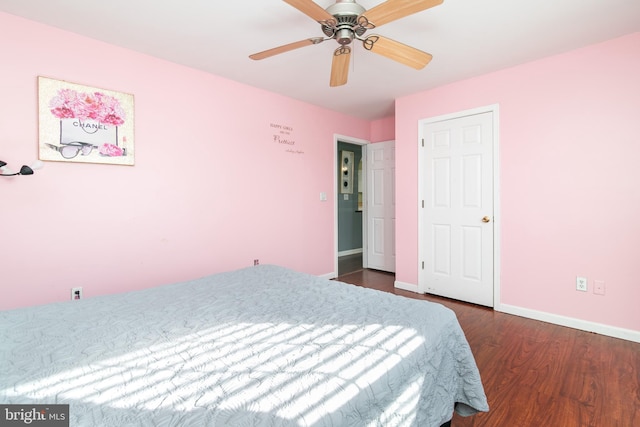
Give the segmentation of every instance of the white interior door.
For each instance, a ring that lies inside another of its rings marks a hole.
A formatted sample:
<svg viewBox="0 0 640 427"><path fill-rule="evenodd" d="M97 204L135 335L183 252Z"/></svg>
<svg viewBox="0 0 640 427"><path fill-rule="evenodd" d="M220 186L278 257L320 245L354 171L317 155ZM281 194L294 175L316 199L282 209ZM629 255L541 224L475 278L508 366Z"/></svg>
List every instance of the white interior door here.
<svg viewBox="0 0 640 427"><path fill-rule="evenodd" d="M421 175L423 195L421 214L421 247L424 254L419 289L425 292L492 307L494 303L494 235L493 148L494 144L493 111L422 124L423 147L420 151L422 168Z"/></svg>
<svg viewBox="0 0 640 427"><path fill-rule="evenodd" d="M367 263L366 267L395 273L395 144L394 140L389 142L374 143L366 145L367 154L366 155L367 161L366 165L367 175L366 210L367 216Z"/></svg>

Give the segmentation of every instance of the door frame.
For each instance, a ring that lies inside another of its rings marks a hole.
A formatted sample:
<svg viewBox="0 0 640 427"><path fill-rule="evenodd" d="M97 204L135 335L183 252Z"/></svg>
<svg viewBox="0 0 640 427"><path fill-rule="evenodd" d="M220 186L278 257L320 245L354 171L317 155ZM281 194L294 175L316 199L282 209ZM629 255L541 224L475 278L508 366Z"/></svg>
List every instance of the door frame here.
<svg viewBox="0 0 640 427"><path fill-rule="evenodd" d="M499 156L499 103L485 106L422 119L418 121L418 152L424 138L424 128L427 124L461 118L467 116L490 112L492 113L493 139L492 149L493 171L493 241L493 309L497 311L500 307L500 255L501 251L500 240L501 219L500 214L500 184L499 173L500 169ZM422 266L426 251L426 242L422 241L425 226L422 213L422 202L425 198L426 189L424 183L426 167L423 155L418 155L418 228L417 232L418 238L418 258L417 262L418 274L418 293L426 293L426 286L425 271Z"/></svg>
<svg viewBox="0 0 640 427"><path fill-rule="evenodd" d="M335 195L334 200L334 266L333 270L334 277L338 277L338 260L339 256L338 241L338 199L341 195L338 190L338 164L339 160L338 145L339 141L346 143L363 146L362 155L363 171L365 171L367 166L366 151L363 147L371 142L370 141L338 134L334 134L333 153L333 190ZM364 185L363 192L362 234L363 256L363 268L367 268L368 262L366 251L365 249L368 244L367 229L366 225L367 213L366 203L367 197L367 184L363 181Z"/></svg>

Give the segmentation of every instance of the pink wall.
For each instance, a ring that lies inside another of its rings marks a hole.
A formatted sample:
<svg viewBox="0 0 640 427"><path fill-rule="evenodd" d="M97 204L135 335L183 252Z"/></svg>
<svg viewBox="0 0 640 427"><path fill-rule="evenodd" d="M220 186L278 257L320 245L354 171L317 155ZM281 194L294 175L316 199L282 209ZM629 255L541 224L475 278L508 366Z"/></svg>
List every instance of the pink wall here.
<svg viewBox="0 0 640 427"><path fill-rule="evenodd" d="M390 116L378 120L372 121L370 126L371 128L371 132L370 143L379 142L390 141L395 139L395 116Z"/></svg>
<svg viewBox="0 0 640 427"><path fill-rule="evenodd" d="M136 163L134 167L50 162L33 176L0 179L0 272L0 310L69 299L70 287L83 286L85 297L147 287L251 265L254 258L319 275L333 272L333 134L369 139L370 123L97 41L0 13L0 83L0 157L14 169L37 158L38 130L37 105L37 76L41 75L95 87L131 93L135 95L135 127ZM272 123L292 127L293 147L274 143ZM320 192L328 192L327 202L320 202Z"/></svg>
<svg viewBox="0 0 640 427"><path fill-rule="evenodd" d="M501 303L552 314L638 331L640 327L640 259L638 245L640 238L640 166L640 32L625 37L399 99L396 103L396 155L399 173L397 177L397 281L414 284L418 283L417 190L417 122L422 119L492 104L499 104L500 112L501 286ZM590 291L584 294L575 290L575 275L588 276ZM606 281L606 296L598 296L590 292L594 279Z"/></svg>
<svg viewBox="0 0 640 427"><path fill-rule="evenodd" d="M124 291L187 279L251 264L254 258L320 275L333 271L333 134L377 141L396 139L397 177L397 280L417 284L417 120L495 103L500 103L501 267L501 303L640 331L637 241L640 236L640 198L637 160L640 156L640 33L397 100L395 117L368 122L328 111L211 75L0 13L1 94L0 111L0 157L14 169L37 158L37 75L135 94L136 165L132 167L49 162L33 176L0 179L0 268L0 309L67 300L71 286L83 286L86 296ZM607 295L603 297L575 292L575 275L606 281ZM294 155L273 142L272 123L291 126L296 143ZM319 192L328 192L328 202L319 202Z"/></svg>

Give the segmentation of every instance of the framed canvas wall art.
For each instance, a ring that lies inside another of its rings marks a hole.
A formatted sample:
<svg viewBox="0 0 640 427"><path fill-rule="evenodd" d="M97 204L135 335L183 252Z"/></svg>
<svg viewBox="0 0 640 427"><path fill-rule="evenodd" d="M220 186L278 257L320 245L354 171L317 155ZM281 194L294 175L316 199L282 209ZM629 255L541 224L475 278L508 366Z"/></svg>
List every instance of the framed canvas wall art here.
<svg viewBox="0 0 640 427"><path fill-rule="evenodd" d="M134 165L134 95L91 87L43 77L38 77L39 130L39 160L127 165Z"/></svg>

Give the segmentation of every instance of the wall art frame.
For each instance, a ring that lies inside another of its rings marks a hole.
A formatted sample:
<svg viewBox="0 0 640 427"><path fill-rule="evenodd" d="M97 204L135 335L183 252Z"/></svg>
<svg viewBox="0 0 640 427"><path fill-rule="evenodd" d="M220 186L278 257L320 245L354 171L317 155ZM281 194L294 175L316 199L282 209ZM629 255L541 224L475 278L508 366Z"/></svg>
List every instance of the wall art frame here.
<svg viewBox="0 0 640 427"><path fill-rule="evenodd" d="M45 161L61 161L65 162L125 165L134 165L135 154L134 145L134 95L38 76L39 159Z"/></svg>
<svg viewBox="0 0 640 427"><path fill-rule="evenodd" d="M353 174L354 152L352 151L343 150L341 153L341 181L340 194L353 194Z"/></svg>

